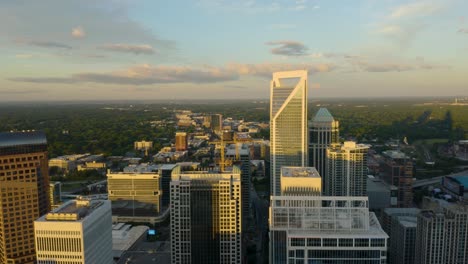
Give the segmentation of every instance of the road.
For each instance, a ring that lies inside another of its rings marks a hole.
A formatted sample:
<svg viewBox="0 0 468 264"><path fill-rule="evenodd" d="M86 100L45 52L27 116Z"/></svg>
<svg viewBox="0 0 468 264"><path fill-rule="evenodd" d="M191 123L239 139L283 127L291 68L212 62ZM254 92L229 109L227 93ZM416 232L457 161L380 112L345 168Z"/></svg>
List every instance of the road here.
<svg viewBox="0 0 468 264"><path fill-rule="evenodd" d="M257 232L256 237L259 238L257 245L257 263L264 263L264 256L268 247L267 242L268 244L268 225L269 205L268 201L259 197L257 193L251 185L250 193L252 199L253 209L255 210L255 214L256 232Z"/></svg>

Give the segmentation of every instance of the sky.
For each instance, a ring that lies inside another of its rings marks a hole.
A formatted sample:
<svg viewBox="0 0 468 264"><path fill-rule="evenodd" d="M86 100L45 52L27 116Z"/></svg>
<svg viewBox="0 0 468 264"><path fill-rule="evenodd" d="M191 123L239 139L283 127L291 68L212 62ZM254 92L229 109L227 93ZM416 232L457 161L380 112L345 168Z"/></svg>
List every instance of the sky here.
<svg viewBox="0 0 468 264"><path fill-rule="evenodd" d="M207 99L246 99L269 98L270 79L274 71L308 69L309 98L343 97L468 96L468 0L424 0L408 1L386 0L194 0L190 1L136 0L0 0L0 101L148 100Z"/></svg>

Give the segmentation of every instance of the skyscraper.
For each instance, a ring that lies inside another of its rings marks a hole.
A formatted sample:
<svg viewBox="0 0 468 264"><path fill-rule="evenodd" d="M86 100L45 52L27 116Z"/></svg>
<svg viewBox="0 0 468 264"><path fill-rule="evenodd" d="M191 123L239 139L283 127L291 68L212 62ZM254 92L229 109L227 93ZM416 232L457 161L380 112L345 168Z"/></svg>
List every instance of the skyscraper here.
<svg viewBox="0 0 468 264"><path fill-rule="evenodd" d="M326 169L326 150L331 144L335 144L339 143L339 122L335 120L328 110L325 108L320 108L317 112L313 119L309 123L309 162L308 166L315 167L321 176L324 177Z"/></svg>
<svg viewBox="0 0 468 264"><path fill-rule="evenodd" d="M325 184L324 195L329 196L367 196L367 156L368 146L363 144L357 144L351 141L346 141L343 145L337 144L333 145L327 150L326 171L323 181Z"/></svg>
<svg viewBox="0 0 468 264"><path fill-rule="evenodd" d="M34 263L35 258L34 241L34 220L47 213L50 209L49 198L49 186L47 148L47 141L44 133L35 131L29 132L14 132L0 133L0 263Z"/></svg>
<svg viewBox="0 0 468 264"><path fill-rule="evenodd" d="M48 264L52 263L57 264L79 264L96 263L109 264L114 263L112 252L112 227L111 208L110 201L106 200L71 200L51 212L41 217L34 222L34 231L36 243L36 252L38 264Z"/></svg>
<svg viewBox="0 0 468 264"><path fill-rule="evenodd" d="M139 217L144 216L154 216L158 215L161 209L162 189L161 175L159 173L159 167L152 171L138 171L130 173L122 172L107 172L108 192L108 199L112 201L112 209L114 215L123 216Z"/></svg>
<svg viewBox="0 0 468 264"><path fill-rule="evenodd" d="M194 171L180 172L180 167L175 168L172 175L171 188L171 262L179 264L191 263L195 264L200 263L212 264L217 263L241 263L241 219L242 215L241 206L241 171L238 167L234 166L231 171Z"/></svg>
<svg viewBox="0 0 468 264"><path fill-rule="evenodd" d="M236 163L241 170L241 184L242 206L243 228L246 228L247 221L246 220L250 214L250 196L251 176L250 151L247 145L241 143L237 143L237 144L229 146L226 150L225 154L226 158L230 159L235 160L237 159Z"/></svg>
<svg viewBox="0 0 468 264"><path fill-rule="evenodd" d="M382 170L380 173L381 176L386 182L395 186L398 188L397 193L397 207L413 207L413 164L410 157L401 151L389 150L383 152L384 161L382 164Z"/></svg>
<svg viewBox="0 0 468 264"><path fill-rule="evenodd" d="M425 198L429 206L424 206L424 208L418 216L417 220L415 264L436 264L468 263L468 206L462 202L452 203L448 203L442 200L433 200L427 201L430 198Z"/></svg>
<svg viewBox="0 0 468 264"><path fill-rule="evenodd" d="M188 146L188 140L187 133L185 132L176 132L175 139L175 147L176 151L183 151L187 150Z"/></svg>
<svg viewBox="0 0 468 264"><path fill-rule="evenodd" d="M307 154L308 149L307 122L307 71L303 70L298 71L274 72L270 88L270 132L271 186L271 195L279 195L281 190L280 182L281 166L298 166L302 167L306 166L308 161ZM299 79L296 84L290 84L291 79Z"/></svg>
<svg viewBox="0 0 468 264"><path fill-rule="evenodd" d="M216 132L221 132L223 127L222 116L221 114L212 114L211 116L210 125L211 129Z"/></svg>
<svg viewBox="0 0 468 264"><path fill-rule="evenodd" d="M375 214L369 213L367 197L338 197L320 196L322 181L316 169L312 167L281 167L281 195L271 197L270 216L270 263L276 264L295 263L383 263L386 259L386 241L388 237L379 225Z"/></svg>

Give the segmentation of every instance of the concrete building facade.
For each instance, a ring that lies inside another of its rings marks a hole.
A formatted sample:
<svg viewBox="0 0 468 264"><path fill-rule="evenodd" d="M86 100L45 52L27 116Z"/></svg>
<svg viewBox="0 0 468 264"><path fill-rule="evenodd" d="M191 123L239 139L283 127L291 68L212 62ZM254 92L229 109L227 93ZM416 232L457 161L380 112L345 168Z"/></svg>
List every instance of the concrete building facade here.
<svg viewBox="0 0 468 264"><path fill-rule="evenodd" d="M329 196L367 196L367 157L368 145L358 144L352 141L346 141L343 145L339 144L333 145L327 149L326 172L323 180L324 184L324 195Z"/></svg>
<svg viewBox="0 0 468 264"><path fill-rule="evenodd" d="M49 213L41 217L34 222L34 231L36 247L37 264L82 264L95 263L110 264L114 263L112 255L112 229L111 208L110 201L104 200L71 200Z"/></svg>

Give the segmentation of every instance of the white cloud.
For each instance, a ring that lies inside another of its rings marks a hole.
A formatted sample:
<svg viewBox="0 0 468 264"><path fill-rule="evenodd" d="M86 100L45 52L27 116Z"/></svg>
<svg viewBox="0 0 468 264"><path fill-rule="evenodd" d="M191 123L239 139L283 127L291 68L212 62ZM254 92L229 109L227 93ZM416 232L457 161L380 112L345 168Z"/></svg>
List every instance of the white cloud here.
<svg viewBox="0 0 468 264"><path fill-rule="evenodd" d="M238 80L242 76L253 76L270 78L273 72L295 69L304 69L308 70L310 74L321 72L328 72L333 70L336 66L329 64L282 64L278 63L246 64L232 63L222 67L205 66L195 67L184 66L152 65L144 64L135 66L119 71L99 73L94 73L86 72L74 74L68 77L21 77L9 78L10 81L18 82L37 83L60 83L65 84L88 83L116 84L121 85L145 85L165 83L192 83L196 84L207 83L214 83Z"/></svg>
<svg viewBox="0 0 468 264"><path fill-rule="evenodd" d="M433 14L440 10L441 10L441 5L435 2L429 1L418 1L420 2L416 2L399 6L394 9L390 14L389 17L395 19L411 17L424 16L428 16Z"/></svg>
<svg viewBox="0 0 468 264"><path fill-rule="evenodd" d="M154 54L155 52L152 46L145 44L135 45L137 44L123 44L120 43L116 44L111 44L103 45L98 47L99 49L118 52L133 53L138 55L139 54Z"/></svg>
<svg viewBox="0 0 468 264"><path fill-rule="evenodd" d="M84 38L86 34L85 33L84 29L80 26L73 28L71 32L72 37L77 38Z"/></svg>

